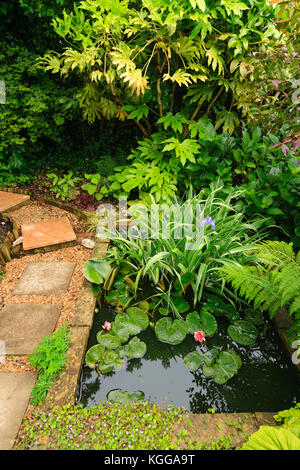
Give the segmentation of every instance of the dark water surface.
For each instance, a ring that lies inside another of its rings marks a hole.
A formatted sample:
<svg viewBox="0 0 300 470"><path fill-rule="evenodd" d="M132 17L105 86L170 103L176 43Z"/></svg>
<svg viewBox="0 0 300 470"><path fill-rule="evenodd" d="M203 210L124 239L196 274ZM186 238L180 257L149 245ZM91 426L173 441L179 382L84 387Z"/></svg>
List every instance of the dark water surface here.
<svg viewBox="0 0 300 470"><path fill-rule="evenodd" d="M142 390L146 399L166 407L170 403L176 406L182 406L192 413L203 413L212 407L218 412L276 411L291 407L294 398L300 403L300 374L296 366L292 364L290 357L270 322L266 320L267 327L259 328L260 335L255 344L249 347L238 346L227 334L228 322L223 318L218 317L218 330L212 338L208 339L206 345L196 345L193 335L188 335L181 345L173 346L158 341L151 327L137 336L147 344L147 353L143 358L128 360L124 369L120 371L101 376L95 371L84 365L77 393L79 402L86 406L92 406L107 399L107 393L115 388L130 392ZM189 352L197 348L203 352L213 347L224 349L231 348L239 354L243 363L237 375L221 386L202 373L202 368L192 373L184 364L182 358ZM110 309L103 305L100 313L96 313L93 328L89 339L88 348L96 344L96 335L105 321L113 321L113 315Z"/></svg>

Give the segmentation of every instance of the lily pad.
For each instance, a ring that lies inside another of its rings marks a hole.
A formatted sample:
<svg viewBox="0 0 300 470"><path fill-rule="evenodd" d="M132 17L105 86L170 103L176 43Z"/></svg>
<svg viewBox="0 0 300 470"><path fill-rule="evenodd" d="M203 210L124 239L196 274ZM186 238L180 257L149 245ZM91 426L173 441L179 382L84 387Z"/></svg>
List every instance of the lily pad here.
<svg viewBox="0 0 300 470"><path fill-rule="evenodd" d="M264 320L264 318L263 313L257 310L253 309L248 309L245 311L244 320L245 320L251 323L256 326L263 324Z"/></svg>
<svg viewBox="0 0 300 470"><path fill-rule="evenodd" d="M216 332L217 328L217 323L213 315L206 311L202 310L200 313L194 312L188 314L186 318L186 322L191 333L195 333L196 331L203 330L207 336L212 336Z"/></svg>
<svg viewBox="0 0 300 470"><path fill-rule="evenodd" d="M216 383L221 384L225 383L237 373L242 364L240 357L232 350L228 350L226 351L222 351L214 363L208 366L206 364L203 368L203 373L207 376L211 376Z"/></svg>
<svg viewBox="0 0 300 470"><path fill-rule="evenodd" d="M117 315L114 322L112 324L112 331L119 337L122 342L126 342L130 335L137 335L143 330L147 328L149 324L149 317L145 312L138 308L129 308L123 313Z"/></svg>
<svg viewBox="0 0 300 470"><path fill-rule="evenodd" d="M147 350L147 348L146 343L145 343L135 336L134 338L132 338L128 344L124 346L119 349L119 353L120 357L126 357L129 359L135 358L139 358L144 356Z"/></svg>
<svg viewBox="0 0 300 470"><path fill-rule="evenodd" d="M187 368L193 371L194 371L198 370L200 366L203 362L204 361L203 356L204 355L197 351L192 351L185 356L183 360Z"/></svg>
<svg viewBox="0 0 300 470"><path fill-rule="evenodd" d="M104 333L103 335L103 331L100 331L97 335L97 340L99 344L105 348L111 349L115 349L119 347L121 345L121 341L118 337L111 333Z"/></svg>
<svg viewBox="0 0 300 470"><path fill-rule="evenodd" d="M247 346L254 344L258 336L258 332L256 328L253 324L248 321L242 320L238 320L228 327L228 335L235 341L239 344Z"/></svg>
<svg viewBox="0 0 300 470"><path fill-rule="evenodd" d="M97 284L102 284L110 272L111 271L111 267L109 263L102 259L93 258L83 263L82 271L86 279L91 282Z"/></svg>
<svg viewBox="0 0 300 470"><path fill-rule="evenodd" d="M108 401L113 403L130 404L143 400L145 396L144 392L140 391L136 391L131 393L118 389L110 391L107 395L107 399Z"/></svg>
<svg viewBox="0 0 300 470"><path fill-rule="evenodd" d="M87 352L85 356L85 361L86 365L92 369L96 369L95 368L96 363L100 361L102 358L104 354L105 348L99 344L98 345L92 346Z"/></svg>
<svg viewBox="0 0 300 470"><path fill-rule="evenodd" d="M195 371L200 367L202 363L205 363L206 370L208 370L211 365L215 362L219 355L219 351L215 348L212 349L204 353L200 353L199 351L193 351L187 354L184 358L184 363L190 370ZM212 369L209 375L213 375L213 371Z"/></svg>
<svg viewBox="0 0 300 470"><path fill-rule="evenodd" d="M173 322L170 317L165 317L158 320L155 326L155 332L158 339L163 342L174 345L182 342L185 338L188 331L187 325L186 325L185 321L176 318Z"/></svg>

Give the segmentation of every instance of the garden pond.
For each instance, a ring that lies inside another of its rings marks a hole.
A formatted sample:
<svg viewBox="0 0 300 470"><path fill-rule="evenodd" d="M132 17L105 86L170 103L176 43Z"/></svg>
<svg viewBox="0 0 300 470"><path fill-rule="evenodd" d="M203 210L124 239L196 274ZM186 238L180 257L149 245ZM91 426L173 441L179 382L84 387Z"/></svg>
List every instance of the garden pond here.
<svg viewBox="0 0 300 470"><path fill-rule="evenodd" d="M196 343L193 335L188 334L180 344L174 345L159 341L151 324L136 336L148 346L143 357L129 359L125 359L125 367L102 374L84 364L77 392L77 400L85 406L93 406L114 396L118 396L120 390L129 393L129 399L142 398L166 407L171 404L177 407L183 407L188 411L194 413L206 413L210 408L218 412L236 412L273 411L290 407L294 399L300 402L300 374L283 345L271 321L265 318L263 325L258 328L259 334L254 344L245 347L237 343L227 335L228 321L224 318L218 317L218 331L204 343ZM242 362L237 373L225 383L216 383L212 377L204 374L205 366L193 371L186 366L183 359L189 353L196 351L202 354L210 350L229 350L236 351ZM96 313L88 344L88 349L98 344L97 337L105 321L112 322L115 318L112 308L105 304L101 309L100 313Z"/></svg>

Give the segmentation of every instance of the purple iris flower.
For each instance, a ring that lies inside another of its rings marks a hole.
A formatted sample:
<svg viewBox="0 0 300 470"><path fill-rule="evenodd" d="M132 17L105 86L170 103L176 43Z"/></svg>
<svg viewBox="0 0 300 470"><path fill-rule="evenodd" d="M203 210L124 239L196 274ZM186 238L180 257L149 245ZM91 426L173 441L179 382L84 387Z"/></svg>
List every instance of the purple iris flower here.
<svg viewBox="0 0 300 470"><path fill-rule="evenodd" d="M208 226L210 225L214 231L215 229L215 224L214 220L210 217L207 217L203 219L200 223L200 227L203 227L204 225Z"/></svg>

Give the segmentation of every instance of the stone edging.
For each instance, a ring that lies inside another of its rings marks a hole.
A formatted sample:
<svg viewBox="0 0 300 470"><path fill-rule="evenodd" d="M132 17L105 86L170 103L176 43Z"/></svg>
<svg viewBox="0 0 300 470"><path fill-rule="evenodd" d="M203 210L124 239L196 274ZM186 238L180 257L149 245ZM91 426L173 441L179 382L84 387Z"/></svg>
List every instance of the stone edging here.
<svg viewBox="0 0 300 470"><path fill-rule="evenodd" d="M85 279L79 293L79 298L75 306L74 314L70 328L71 339L71 343L67 353L68 363L48 392L42 408L48 409L59 405L74 404L76 399L76 395L79 379L86 350L88 340L93 323L96 300L91 288L91 284ZM94 249L92 253L92 257L97 257L101 258L105 256L109 242L108 240L96 240Z"/></svg>

